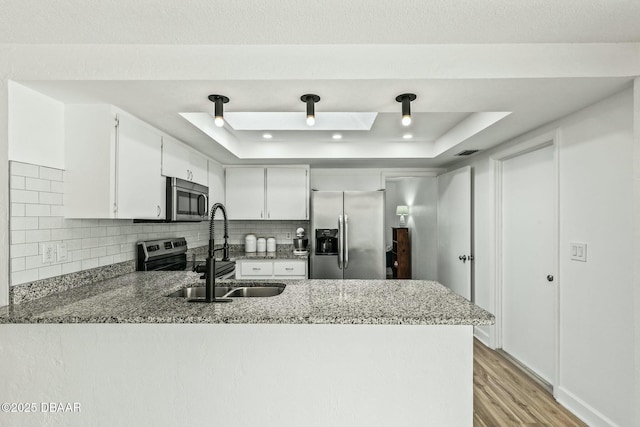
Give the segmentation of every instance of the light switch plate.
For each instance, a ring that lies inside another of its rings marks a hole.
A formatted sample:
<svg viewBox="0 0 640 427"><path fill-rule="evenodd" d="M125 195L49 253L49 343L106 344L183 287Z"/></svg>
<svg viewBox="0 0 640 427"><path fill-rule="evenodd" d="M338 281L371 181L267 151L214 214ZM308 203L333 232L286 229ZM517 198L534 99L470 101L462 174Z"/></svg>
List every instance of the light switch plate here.
<svg viewBox="0 0 640 427"><path fill-rule="evenodd" d="M587 243L571 242L570 245L570 259L576 261L587 262Z"/></svg>
<svg viewBox="0 0 640 427"><path fill-rule="evenodd" d="M58 262L66 261L67 259L67 247L66 243L61 243L57 245L56 252L56 258Z"/></svg>

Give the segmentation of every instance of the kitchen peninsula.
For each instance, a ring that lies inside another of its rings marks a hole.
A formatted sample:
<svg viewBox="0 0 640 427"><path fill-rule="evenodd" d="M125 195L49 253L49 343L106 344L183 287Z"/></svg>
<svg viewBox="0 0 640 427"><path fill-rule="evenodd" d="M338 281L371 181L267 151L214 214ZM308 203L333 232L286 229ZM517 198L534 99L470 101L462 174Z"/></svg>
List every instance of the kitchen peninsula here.
<svg viewBox="0 0 640 427"><path fill-rule="evenodd" d="M472 380L472 351L473 325L493 324L493 316L437 283L428 281L306 280L276 281L287 286L280 296L260 298L236 298L228 304L191 304L180 298L166 298L171 291L200 283L196 274L181 272L133 273L17 305L0 308L0 325L4 330L2 376L11 386L12 400L28 402L80 402L83 410L77 414L1 414L14 425L164 425L285 426L471 426L473 403ZM223 286L248 286L252 282L226 281Z"/></svg>

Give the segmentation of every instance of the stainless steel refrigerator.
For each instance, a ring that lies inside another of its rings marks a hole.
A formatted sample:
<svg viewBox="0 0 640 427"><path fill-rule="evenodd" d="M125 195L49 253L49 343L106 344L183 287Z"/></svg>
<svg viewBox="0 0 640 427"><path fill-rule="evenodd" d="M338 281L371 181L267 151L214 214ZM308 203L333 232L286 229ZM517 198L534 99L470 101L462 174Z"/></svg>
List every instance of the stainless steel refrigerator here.
<svg viewBox="0 0 640 427"><path fill-rule="evenodd" d="M383 189L379 191L347 191L343 192L323 191L313 191L311 195L310 272L311 279L384 279L386 274L384 242L384 206L385 194Z"/></svg>

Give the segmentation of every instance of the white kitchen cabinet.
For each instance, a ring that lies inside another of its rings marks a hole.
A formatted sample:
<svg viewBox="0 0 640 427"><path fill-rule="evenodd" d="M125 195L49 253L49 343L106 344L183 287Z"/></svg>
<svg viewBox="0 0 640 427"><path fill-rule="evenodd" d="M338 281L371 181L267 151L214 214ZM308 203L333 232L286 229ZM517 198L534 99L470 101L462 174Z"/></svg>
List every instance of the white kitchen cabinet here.
<svg viewBox="0 0 640 427"><path fill-rule="evenodd" d="M234 167L225 169L225 205L229 219L240 220L261 219L265 219L265 175L264 168L258 167Z"/></svg>
<svg viewBox="0 0 640 427"><path fill-rule="evenodd" d="M175 177L207 186L208 178L207 158L186 146L175 139L167 135L163 135L162 140L162 175L169 177Z"/></svg>
<svg viewBox="0 0 640 427"><path fill-rule="evenodd" d="M225 177L225 188L226 206L230 219L302 220L308 219L309 193L308 166L296 166L294 167L227 167Z"/></svg>
<svg viewBox="0 0 640 427"><path fill-rule="evenodd" d="M305 279L308 277L307 260L301 259L296 259L292 260L286 259L242 259L236 261L236 279L241 280L251 280L282 279Z"/></svg>
<svg viewBox="0 0 640 427"><path fill-rule="evenodd" d="M208 181L209 195L209 205L211 206L216 203L225 203L225 183L224 169L219 163L209 160L208 163L208 173L209 177Z"/></svg>
<svg viewBox="0 0 640 427"><path fill-rule="evenodd" d="M165 180L161 175L161 137L159 131L129 114L110 105L67 105L65 113L65 163L64 216L73 218L165 219Z"/></svg>

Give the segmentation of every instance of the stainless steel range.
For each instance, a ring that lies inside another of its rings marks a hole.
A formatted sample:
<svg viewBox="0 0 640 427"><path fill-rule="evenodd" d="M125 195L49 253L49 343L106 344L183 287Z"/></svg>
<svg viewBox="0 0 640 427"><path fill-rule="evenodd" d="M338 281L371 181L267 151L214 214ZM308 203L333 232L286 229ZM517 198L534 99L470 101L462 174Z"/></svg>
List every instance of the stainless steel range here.
<svg viewBox="0 0 640 427"><path fill-rule="evenodd" d="M198 262L194 254L191 261L187 261L187 243L185 237L178 237L138 242L137 247L137 252L136 271L161 271L194 270ZM235 261L216 261L216 278L233 278L235 271Z"/></svg>

